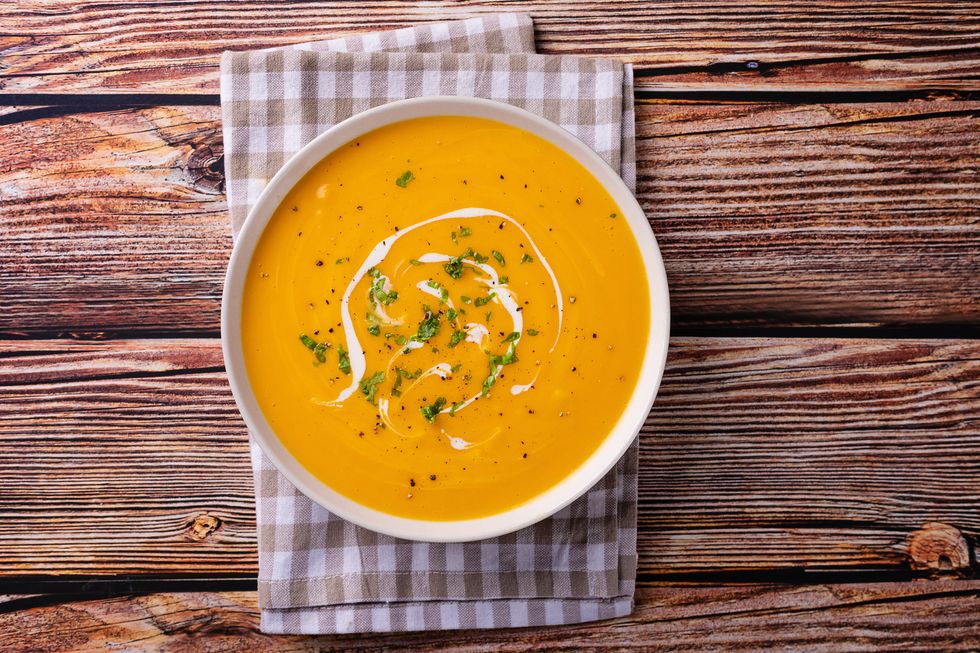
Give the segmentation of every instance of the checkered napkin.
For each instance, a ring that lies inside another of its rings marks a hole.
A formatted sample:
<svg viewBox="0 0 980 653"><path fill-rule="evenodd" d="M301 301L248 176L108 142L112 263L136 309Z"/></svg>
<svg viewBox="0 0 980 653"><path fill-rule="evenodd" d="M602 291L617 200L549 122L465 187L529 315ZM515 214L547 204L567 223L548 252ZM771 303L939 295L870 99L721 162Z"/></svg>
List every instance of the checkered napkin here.
<svg viewBox="0 0 980 653"><path fill-rule="evenodd" d="M473 543L428 543L404 541L357 527L326 511L295 489L252 442L259 544L261 627L267 633L322 633L531 626L575 623L630 614L632 609L636 564L637 446L636 442L613 470L584 496L552 517L513 534ZM229 209L235 234L267 182L291 155L326 129L365 109L408 97L444 95L476 96L506 102L549 118L591 146L633 186L635 181L632 70L615 61L533 54L533 22L525 15L502 14L253 52L225 52L221 64L221 93Z"/></svg>

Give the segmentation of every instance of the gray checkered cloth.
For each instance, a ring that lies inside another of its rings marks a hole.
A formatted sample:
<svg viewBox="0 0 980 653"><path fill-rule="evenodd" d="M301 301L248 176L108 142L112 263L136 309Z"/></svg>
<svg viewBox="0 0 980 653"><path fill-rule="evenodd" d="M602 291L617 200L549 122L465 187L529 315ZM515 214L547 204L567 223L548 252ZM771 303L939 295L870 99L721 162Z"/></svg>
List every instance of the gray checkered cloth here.
<svg viewBox="0 0 980 653"><path fill-rule="evenodd" d="M296 634L531 626L575 623L626 615L632 611L636 569L637 443L608 475L580 499L548 519L513 534L479 542L446 544L404 541L357 527L326 511L295 489L252 441L259 547L259 599L263 632ZM438 95L476 96L506 102L549 118L591 146L633 186L635 181L632 69L615 61L533 54L533 23L526 15L500 14L261 51L224 53L221 64L221 95L229 209L235 234L267 182L292 154L325 130L358 112L402 98Z"/></svg>

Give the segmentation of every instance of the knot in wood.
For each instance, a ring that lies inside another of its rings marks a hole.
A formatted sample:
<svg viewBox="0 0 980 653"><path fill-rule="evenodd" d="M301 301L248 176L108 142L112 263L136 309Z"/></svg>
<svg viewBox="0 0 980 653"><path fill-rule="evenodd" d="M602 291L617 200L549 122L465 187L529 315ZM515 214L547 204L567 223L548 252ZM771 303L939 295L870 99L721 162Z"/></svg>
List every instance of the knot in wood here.
<svg viewBox="0 0 980 653"><path fill-rule="evenodd" d="M968 544L958 529L949 525L940 523L926 523L923 528L912 533L909 539L908 550L912 570L931 570L941 572L952 572L970 569L970 556Z"/></svg>
<svg viewBox="0 0 980 653"><path fill-rule="evenodd" d="M219 518L204 513L195 517L189 526L188 531L190 538L201 542L207 538L220 527L222 522Z"/></svg>
<svg viewBox="0 0 980 653"><path fill-rule="evenodd" d="M194 187L201 191L209 193L223 193L225 186L223 144L219 141L202 143L194 147L187 162L187 169Z"/></svg>

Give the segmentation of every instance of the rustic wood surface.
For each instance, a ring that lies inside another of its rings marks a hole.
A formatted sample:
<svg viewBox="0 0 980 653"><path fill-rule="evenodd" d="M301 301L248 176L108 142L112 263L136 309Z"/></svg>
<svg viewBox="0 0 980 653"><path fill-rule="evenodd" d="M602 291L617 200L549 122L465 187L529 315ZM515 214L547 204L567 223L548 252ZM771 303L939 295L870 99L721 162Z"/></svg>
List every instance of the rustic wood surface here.
<svg viewBox="0 0 980 653"><path fill-rule="evenodd" d="M212 651L444 650L465 651L584 650L979 650L980 600L980 294L980 3L926 0L796 3L574 1L409 3L188 0L118 3L19 0L0 4L0 652L121 650ZM226 385L217 338L221 283L229 251L216 64L223 49L250 49L519 8L535 17L538 51L613 57L637 66L639 196L663 250L671 286L674 337L663 389L642 433L637 611L627 619L565 628L313 638L264 636L258 630L254 517L245 432Z"/></svg>
<svg viewBox="0 0 980 653"><path fill-rule="evenodd" d="M641 435L640 572L646 576L742 570L884 568L908 570L915 566L970 574L974 567L966 544L980 533L980 428L975 409L980 401L980 343L974 341L721 338L675 338L662 391ZM251 479L245 433L223 374L219 342L205 339L90 342L50 341L0 341L0 515L0 577L30 574L254 574L256 562Z"/></svg>
<svg viewBox="0 0 980 653"><path fill-rule="evenodd" d="M980 323L980 238L976 208L980 198L980 141L975 134L980 102L922 102L812 105L643 101L638 109L639 196L661 245L668 270L674 328L772 326L941 324L971 328ZM28 117L0 127L0 199L6 227L0 232L0 330L36 336L84 332L107 334L160 333L211 335L217 333L223 275L231 244L223 191L223 166L219 107L195 106L134 109Z"/></svg>
<svg viewBox="0 0 980 653"><path fill-rule="evenodd" d="M31 640L34 650L49 653L86 650L150 650L175 652L258 651L273 653L321 652L358 650L443 651L454 653L594 650L639 651L717 650L820 651L835 653L845 650L975 651L980 645L976 616L980 608L980 581L936 581L911 583L821 584L799 587L760 585L724 586L656 586L639 589L635 614L606 623L536 629L532 631L481 631L326 637L287 637L262 635L258 630L258 611L253 592L155 594L61 603L54 597L36 597L20 600L20 611L0 615L0 653L18 652L17 641Z"/></svg>
<svg viewBox="0 0 980 653"><path fill-rule="evenodd" d="M777 89L784 90L897 89L975 89L980 67L980 13L975 2L913 2L893 0L856 3L833 0L801 4L762 0L749 6L727 0L704 2L537 1L524 3L440 1L412 4L389 0L330 2L240 2L236 0L120 3L66 3L55 0L23 1L0 6L0 54L4 59L0 87L3 92L152 92L197 93L217 91L217 60L224 49L251 49L322 39L341 34L392 28L503 11L527 10L535 20L539 52L615 57L637 65L642 89Z"/></svg>

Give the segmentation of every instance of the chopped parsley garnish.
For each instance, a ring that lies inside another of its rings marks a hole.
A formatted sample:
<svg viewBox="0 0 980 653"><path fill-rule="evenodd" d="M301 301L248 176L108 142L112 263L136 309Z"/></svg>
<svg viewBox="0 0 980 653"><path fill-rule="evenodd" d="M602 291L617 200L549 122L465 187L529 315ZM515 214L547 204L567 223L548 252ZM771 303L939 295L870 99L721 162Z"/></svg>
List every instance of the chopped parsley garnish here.
<svg viewBox="0 0 980 653"><path fill-rule="evenodd" d="M527 330L526 328L526 333L531 336L535 336L539 335L539 331L535 329L529 328Z"/></svg>
<svg viewBox="0 0 980 653"><path fill-rule="evenodd" d="M504 343L512 342L518 340L521 336L520 332L515 331L506 336L503 340Z"/></svg>
<svg viewBox="0 0 980 653"><path fill-rule="evenodd" d="M477 263L482 265L488 261L489 257L480 254L476 252L472 253L474 259Z"/></svg>
<svg viewBox="0 0 980 653"><path fill-rule="evenodd" d="M528 254L524 253L521 260L521 263L528 263L533 262L534 259Z"/></svg>
<svg viewBox="0 0 980 653"><path fill-rule="evenodd" d="M450 416L455 416L456 411L464 405L464 402L458 402L453 404L449 411Z"/></svg>
<svg viewBox="0 0 980 653"><path fill-rule="evenodd" d="M462 368L462 363L457 363L451 367L451 373L455 373L461 370Z"/></svg>
<svg viewBox="0 0 980 653"><path fill-rule="evenodd" d="M312 351L317 347L317 342L305 334L301 334L299 337L300 341L309 349Z"/></svg>
<svg viewBox="0 0 980 653"><path fill-rule="evenodd" d="M380 334L380 326L376 324L373 324L367 328L368 333L375 336L379 336Z"/></svg>
<svg viewBox="0 0 980 653"><path fill-rule="evenodd" d="M341 257L336 260L336 264L338 264L338 265L347 263L350 259L350 257Z"/></svg>
<svg viewBox="0 0 980 653"><path fill-rule="evenodd" d="M451 239L453 243L457 243L458 242L457 233L458 232L452 231L451 234Z"/></svg>
<svg viewBox="0 0 980 653"><path fill-rule="evenodd" d="M407 338L405 336L401 335L397 335L395 339L396 343L400 346L404 346L407 342Z"/></svg>
<svg viewBox="0 0 980 653"><path fill-rule="evenodd" d="M470 304L472 303L472 299L470 297L466 296L461 296L461 301L465 304Z"/></svg>
<svg viewBox="0 0 980 653"><path fill-rule="evenodd" d="M375 279L369 291L369 298L373 304L380 303L385 305L389 305L398 299L399 295L395 290L384 291L385 280L376 269L372 268L373 272L369 271Z"/></svg>
<svg viewBox="0 0 980 653"><path fill-rule="evenodd" d="M414 258L409 260L409 263L414 266L420 266L424 263Z"/></svg>
<svg viewBox="0 0 980 653"><path fill-rule="evenodd" d="M447 320L451 320L449 321L455 320L458 314L456 310L457 309L451 308L447 311Z"/></svg>
<svg viewBox="0 0 980 653"><path fill-rule="evenodd" d="M378 385L384 381L385 376L384 372L378 371L373 374L372 376L365 379L362 379L359 385L361 391L369 402L373 404L374 403Z"/></svg>
<svg viewBox="0 0 980 653"><path fill-rule="evenodd" d="M505 275L499 278L499 283L501 284L505 284L509 283L509 277Z"/></svg>
<svg viewBox="0 0 980 653"><path fill-rule="evenodd" d="M472 231L467 227L461 227L460 230L459 235L462 237L467 237L471 235Z"/></svg>
<svg viewBox="0 0 980 653"><path fill-rule="evenodd" d="M482 385L481 395L486 396L496 381L497 375L497 369L498 368L494 367L491 372L488 376L484 381Z"/></svg>
<svg viewBox="0 0 980 653"><path fill-rule="evenodd" d="M449 342L449 347L455 347L460 342L466 338L467 332L460 330L456 330L452 335Z"/></svg>
<svg viewBox="0 0 980 653"><path fill-rule="evenodd" d="M413 379L421 375L421 369L419 369L414 373L409 372L401 368L395 367L396 377L393 386L391 394L396 397L401 396L400 388L404 379Z"/></svg>
<svg viewBox="0 0 980 653"><path fill-rule="evenodd" d="M413 339L420 342L426 342L431 338L438 334L440 326L439 314L431 310L428 306L424 306L425 316L419 324L418 330Z"/></svg>
<svg viewBox="0 0 980 653"><path fill-rule="evenodd" d="M505 259L501 252L497 250L492 250L492 255L501 265L505 265Z"/></svg>
<svg viewBox="0 0 980 653"><path fill-rule="evenodd" d="M337 348L339 359L339 363L338 361L339 368L343 373L348 375L351 374L351 367L348 353L342 345L338 343Z"/></svg>
<svg viewBox="0 0 980 653"><path fill-rule="evenodd" d="M462 261L463 255L452 258L447 262L443 266L448 275L454 279L459 279L462 275L464 267Z"/></svg>
<svg viewBox="0 0 980 653"><path fill-rule="evenodd" d="M429 287L439 292L439 295L442 302L446 302L448 299L448 290L443 287L440 283L432 280L430 280L425 284Z"/></svg>
<svg viewBox="0 0 980 653"><path fill-rule="evenodd" d="M485 297L476 298L474 302L476 307L481 307L485 305L491 301L495 297L495 293L491 292L490 294Z"/></svg>
<svg viewBox="0 0 980 653"><path fill-rule="evenodd" d="M415 177L411 170L406 170L395 180L395 184L399 187L406 188L409 183L415 179Z"/></svg>
<svg viewBox="0 0 980 653"><path fill-rule="evenodd" d="M433 404L419 408L421 413L429 423L433 423L437 415L441 412L447 401L445 397L439 396Z"/></svg>
<svg viewBox="0 0 980 653"><path fill-rule="evenodd" d="M321 342L314 348L313 352L315 356L318 363L323 363L326 361L325 352L329 348L329 344L325 342Z"/></svg>

